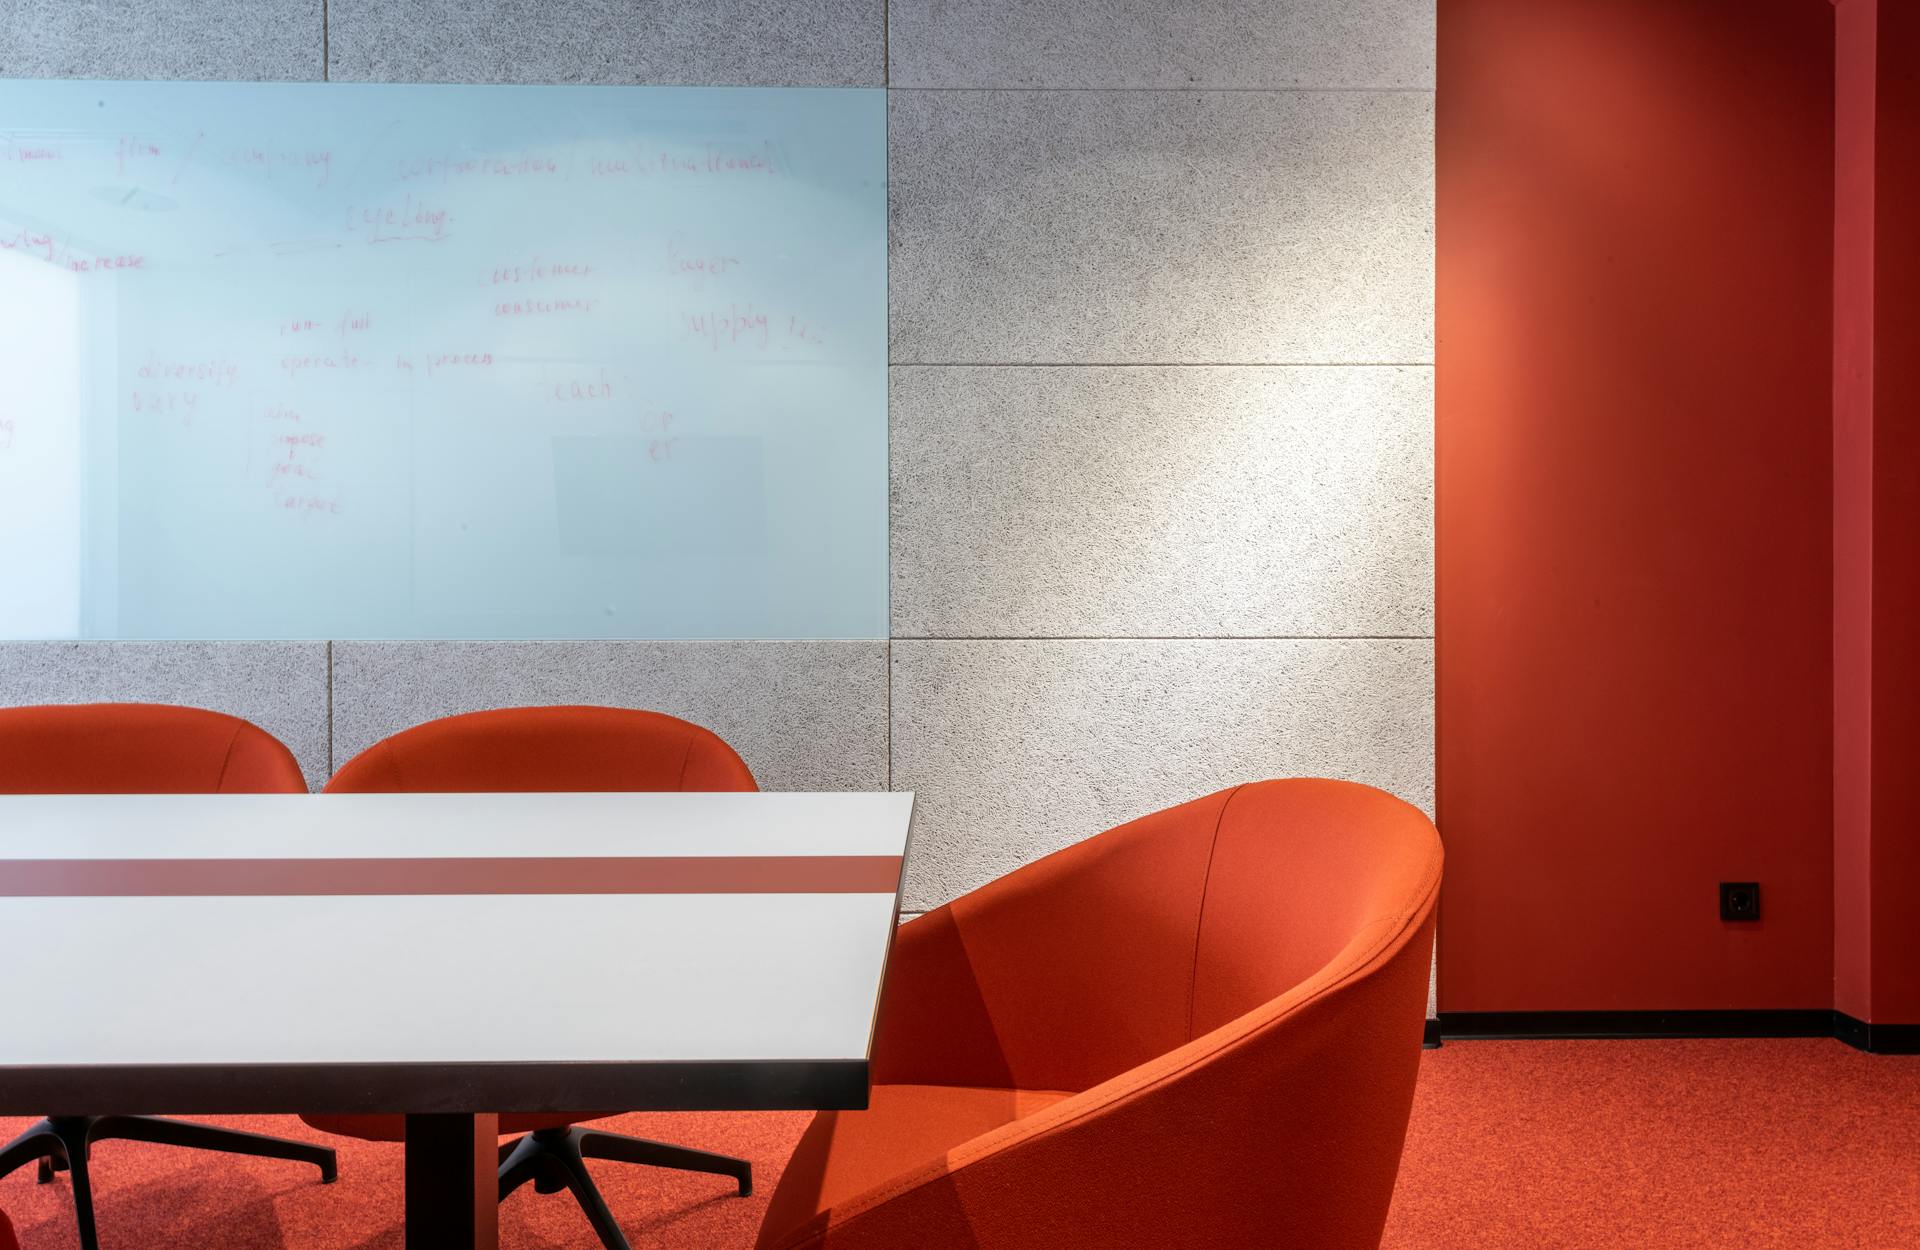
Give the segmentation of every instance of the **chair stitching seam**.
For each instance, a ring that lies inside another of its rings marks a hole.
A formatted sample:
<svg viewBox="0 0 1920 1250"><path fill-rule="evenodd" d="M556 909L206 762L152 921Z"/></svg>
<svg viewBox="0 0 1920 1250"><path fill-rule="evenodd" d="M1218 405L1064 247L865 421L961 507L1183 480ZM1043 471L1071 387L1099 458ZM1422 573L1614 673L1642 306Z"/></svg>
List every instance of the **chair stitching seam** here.
<svg viewBox="0 0 1920 1250"><path fill-rule="evenodd" d="M686 775L690 767L691 758L696 744L695 734L689 733L687 737L687 745L681 768L676 781L676 790L684 790Z"/></svg>
<svg viewBox="0 0 1920 1250"><path fill-rule="evenodd" d="M225 776L230 766L239 739L244 729L244 725L236 725L223 758L219 773L216 779L215 793L223 792Z"/></svg>
<svg viewBox="0 0 1920 1250"><path fill-rule="evenodd" d="M1210 894L1211 873L1221 831L1228 808L1244 787L1243 782L1229 792L1219 811L1209 844L1206 869L1203 879L1201 896L1196 915L1192 965L1190 969L1188 1013L1185 1035L1187 1042L1193 1041L1197 994L1197 980L1206 905Z"/></svg>

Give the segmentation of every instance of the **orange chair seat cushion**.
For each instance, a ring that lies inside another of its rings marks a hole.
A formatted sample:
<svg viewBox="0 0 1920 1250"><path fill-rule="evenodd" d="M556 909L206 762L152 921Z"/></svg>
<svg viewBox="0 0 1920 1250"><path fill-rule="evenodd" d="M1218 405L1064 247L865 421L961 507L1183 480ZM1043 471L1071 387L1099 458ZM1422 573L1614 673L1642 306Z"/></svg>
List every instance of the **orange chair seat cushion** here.
<svg viewBox="0 0 1920 1250"><path fill-rule="evenodd" d="M405 1117L391 1114L342 1115L306 1114L301 1117L310 1126L325 1132L372 1141L400 1142L404 1140ZM504 1114L499 1117L499 1131L502 1136L523 1134L550 1128L564 1128L581 1122L621 1114L617 1112L595 1112L591 1113Z"/></svg>
<svg viewBox="0 0 1920 1250"><path fill-rule="evenodd" d="M942 1157L952 1148L1074 1096L1072 1092L929 1085L875 1085L866 1111L827 1112L817 1115L795 1149L762 1228L784 1234L880 1184Z"/></svg>

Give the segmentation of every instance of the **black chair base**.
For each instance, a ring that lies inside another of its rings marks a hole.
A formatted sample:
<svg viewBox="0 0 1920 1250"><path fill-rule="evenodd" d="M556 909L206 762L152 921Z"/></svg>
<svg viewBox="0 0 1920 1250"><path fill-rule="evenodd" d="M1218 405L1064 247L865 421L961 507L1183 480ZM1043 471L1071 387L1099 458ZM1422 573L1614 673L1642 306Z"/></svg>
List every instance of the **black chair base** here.
<svg viewBox="0 0 1920 1250"><path fill-rule="evenodd" d="M502 1146L498 1193L502 1200L530 1180L538 1193L553 1193L570 1190L607 1250L631 1250L585 1167L583 1159L601 1159L727 1176L736 1180L740 1197L752 1193L751 1164L747 1161L678 1146L576 1127L538 1130Z"/></svg>
<svg viewBox="0 0 1920 1250"><path fill-rule="evenodd" d="M39 1183L50 1183L58 1170L71 1172L75 1212L81 1250L98 1250L89 1167L91 1145L104 1140L129 1140L308 1163L320 1168L323 1184L337 1179L337 1157L333 1150L316 1145L196 1123L141 1116L58 1116L40 1120L0 1150L0 1178L29 1162L37 1162Z"/></svg>

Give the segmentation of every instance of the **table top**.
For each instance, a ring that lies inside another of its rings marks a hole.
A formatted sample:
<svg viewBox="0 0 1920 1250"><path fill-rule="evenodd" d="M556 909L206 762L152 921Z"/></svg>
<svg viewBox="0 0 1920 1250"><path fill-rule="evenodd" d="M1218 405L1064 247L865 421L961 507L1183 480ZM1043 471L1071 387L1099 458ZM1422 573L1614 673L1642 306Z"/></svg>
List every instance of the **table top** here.
<svg viewBox="0 0 1920 1250"><path fill-rule="evenodd" d="M504 794L0 796L0 1012L0 1114L533 1111L862 1107L873 1019L895 924L912 794Z"/></svg>

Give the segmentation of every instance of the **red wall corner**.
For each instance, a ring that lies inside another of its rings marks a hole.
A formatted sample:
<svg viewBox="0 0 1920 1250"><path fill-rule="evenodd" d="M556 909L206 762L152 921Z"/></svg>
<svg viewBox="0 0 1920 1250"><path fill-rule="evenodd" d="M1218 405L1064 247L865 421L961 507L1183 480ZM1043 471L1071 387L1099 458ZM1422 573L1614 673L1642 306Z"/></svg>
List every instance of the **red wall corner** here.
<svg viewBox="0 0 1920 1250"><path fill-rule="evenodd" d="M1871 848L1873 779L1873 482L1876 0L1838 0L1836 11L1833 430L1834 811L1833 815L1835 1008L1863 1021L1871 1018Z"/></svg>

